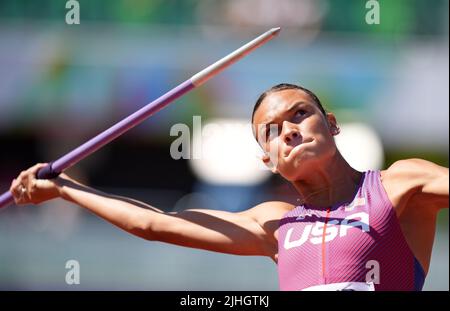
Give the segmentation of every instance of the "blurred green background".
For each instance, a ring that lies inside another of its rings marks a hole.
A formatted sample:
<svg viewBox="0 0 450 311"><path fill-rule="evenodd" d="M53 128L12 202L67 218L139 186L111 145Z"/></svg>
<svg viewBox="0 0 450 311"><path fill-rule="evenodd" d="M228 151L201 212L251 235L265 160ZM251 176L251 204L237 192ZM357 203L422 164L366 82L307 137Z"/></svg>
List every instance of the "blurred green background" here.
<svg viewBox="0 0 450 311"><path fill-rule="evenodd" d="M17 173L37 162L47 162L57 158L185 80L198 71L272 27L282 26L280 36L230 68L200 88L193 91L70 170L70 174L99 189L140 199L167 211L196 207L242 210L267 199L291 193L276 175L251 186L209 184L200 178L186 160L172 160L168 150L174 138L169 135L170 127L177 123L192 124L192 115L200 115L204 121L219 118L249 120L254 102L262 91L281 82L298 83L315 91L328 110L334 111L340 123L362 122L373 129L382 144L382 168L399 159L417 157L448 167L449 59L448 55L449 3L444 0L378 0L381 11L380 25L367 25L365 18L367 11L364 0L167 0L108 0L80 0L80 25L69 25L64 21L67 11L64 0L2 0L0 6L0 188L4 192ZM225 255L142 241L116 229L79 208L59 200L37 207L11 207L0 211L0 289L68 289L219 290L278 290L276 267L269 259ZM424 290L448 290L448 210L440 212L430 271ZM75 259L81 263L81 285L70 286L65 283L65 261Z"/></svg>

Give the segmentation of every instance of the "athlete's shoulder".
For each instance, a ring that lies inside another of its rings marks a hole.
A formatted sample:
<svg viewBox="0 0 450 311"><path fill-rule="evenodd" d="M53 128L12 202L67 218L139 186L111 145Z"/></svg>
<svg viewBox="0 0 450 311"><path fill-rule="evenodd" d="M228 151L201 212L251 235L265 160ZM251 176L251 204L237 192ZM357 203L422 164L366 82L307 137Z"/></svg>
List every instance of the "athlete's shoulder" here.
<svg viewBox="0 0 450 311"><path fill-rule="evenodd" d="M265 211L278 213L279 212L286 212L292 210L296 206L292 204L287 202L281 201L267 201L262 203L261 203L253 207L252 210L257 211Z"/></svg>
<svg viewBox="0 0 450 311"><path fill-rule="evenodd" d="M274 220L281 219L285 213L295 208L294 205L287 202L279 201L266 201L255 206L243 212L242 212L256 220L260 223L265 222L269 220Z"/></svg>
<svg viewBox="0 0 450 311"><path fill-rule="evenodd" d="M448 198L448 169L426 160L415 158L396 161L387 169L381 172L382 183L395 208L401 207L397 212L401 212L408 202L413 198L422 200L429 205L434 198L438 195L445 198L446 192Z"/></svg>
<svg viewBox="0 0 450 311"><path fill-rule="evenodd" d="M405 159L399 160L390 165L388 169L381 171L383 181L390 182L404 183L408 185L412 185L416 187L420 186L424 184L431 179L435 178L444 173L447 169L432 162L423 159L415 158Z"/></svg>

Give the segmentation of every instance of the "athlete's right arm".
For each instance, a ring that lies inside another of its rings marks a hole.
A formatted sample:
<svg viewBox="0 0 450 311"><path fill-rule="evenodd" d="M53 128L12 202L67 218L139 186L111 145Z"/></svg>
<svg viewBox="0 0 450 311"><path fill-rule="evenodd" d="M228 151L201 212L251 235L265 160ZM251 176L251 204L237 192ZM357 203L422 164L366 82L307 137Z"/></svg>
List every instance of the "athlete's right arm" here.
<svg viewBox="0 0 450 311"><path fill-rule="evenodd" d="M38 165L27 171L23 172L13 184L10 191L17 194L17 188L20 183L28 187L27 200L21 199L21 204L33 203L38 204L46 200L56 197L60 197L86 209L109 222L126 231L147 240L159 241L189 247L225 253L241 255L256 255L273 256L273 237L260 225L255 216L256 210L262 210L258 206L247 211L236 213L214 210L188 210L177 213L166 213L140 202L130 199L117 196L113 196L81 184L65 175L59 177L51 181L36 180L34 176L37 169L42 166Z"/></svg>

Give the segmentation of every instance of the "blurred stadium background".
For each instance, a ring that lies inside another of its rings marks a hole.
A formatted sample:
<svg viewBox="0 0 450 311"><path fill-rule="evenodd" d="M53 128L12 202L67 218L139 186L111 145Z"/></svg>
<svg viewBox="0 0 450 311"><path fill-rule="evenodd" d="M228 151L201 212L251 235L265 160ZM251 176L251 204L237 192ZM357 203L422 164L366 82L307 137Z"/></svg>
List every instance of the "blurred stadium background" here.
<svg viewBox="0 0 450 311"><path fill-rule="evenodd" d="M401 158L420 157L448 167L449 147L449 45L449 3L445 0L380 0L381 22L378 26L365 24L366 1L356 0L173 0L169 1L155 0L80 0L81 25L66 25L65 0L2 0L0 4L0 191L6 191L17 173L37 162L46 162L57 158L167 91L200 70L271 27L282 26L280 36L196 90L182 98L70 170L69 174L101 190L142 200L167 211L195 208L210 208L236 211L245 209L264 200L282 197L295 201L290 188L277 177L249 169L235 159L225 157L219 165L199 160L173 160L170 155L170 146L176 137L169 136L171 125L185 122L191 129L194 115L201 116L204 124L219 119L239 123L248 122L255 100L262 91L279 82L299 83L315 91L328 109L336 113L343 127L340 147L356 168L382 168ZM123 232L75 206L58 200L38 207L10 207L0 211L0 290L87 290L278 290L276 267L269 259L218 254L141 240ZM440 212L430 271L424 290L449 290L448 210ZM81 266L81 285L65 284L65 262L70 259L78 260ZM225 136L223 145L212 144L215 152L235 155L248 144L244 140L231 143Z"/></svg>

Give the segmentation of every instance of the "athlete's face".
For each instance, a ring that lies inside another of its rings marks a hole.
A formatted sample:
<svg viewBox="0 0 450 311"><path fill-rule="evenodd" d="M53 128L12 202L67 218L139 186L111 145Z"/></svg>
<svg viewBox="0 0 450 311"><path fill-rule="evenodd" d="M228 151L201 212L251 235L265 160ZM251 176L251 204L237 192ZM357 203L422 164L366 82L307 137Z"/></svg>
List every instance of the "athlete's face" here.
<svg viewBox="0 0 450 311"><path fill-rule="evenodd" d="M333 156L337 150L333 137L339 132L334 115L330 113L325 116L307 93L294 89L273 92L265 98L255 113L253 122L256 136L266 155L262 160L271 167L273 172L279 173L285 178L290 181L298 180L302 175L310 173L314 168Z"/></svg>

